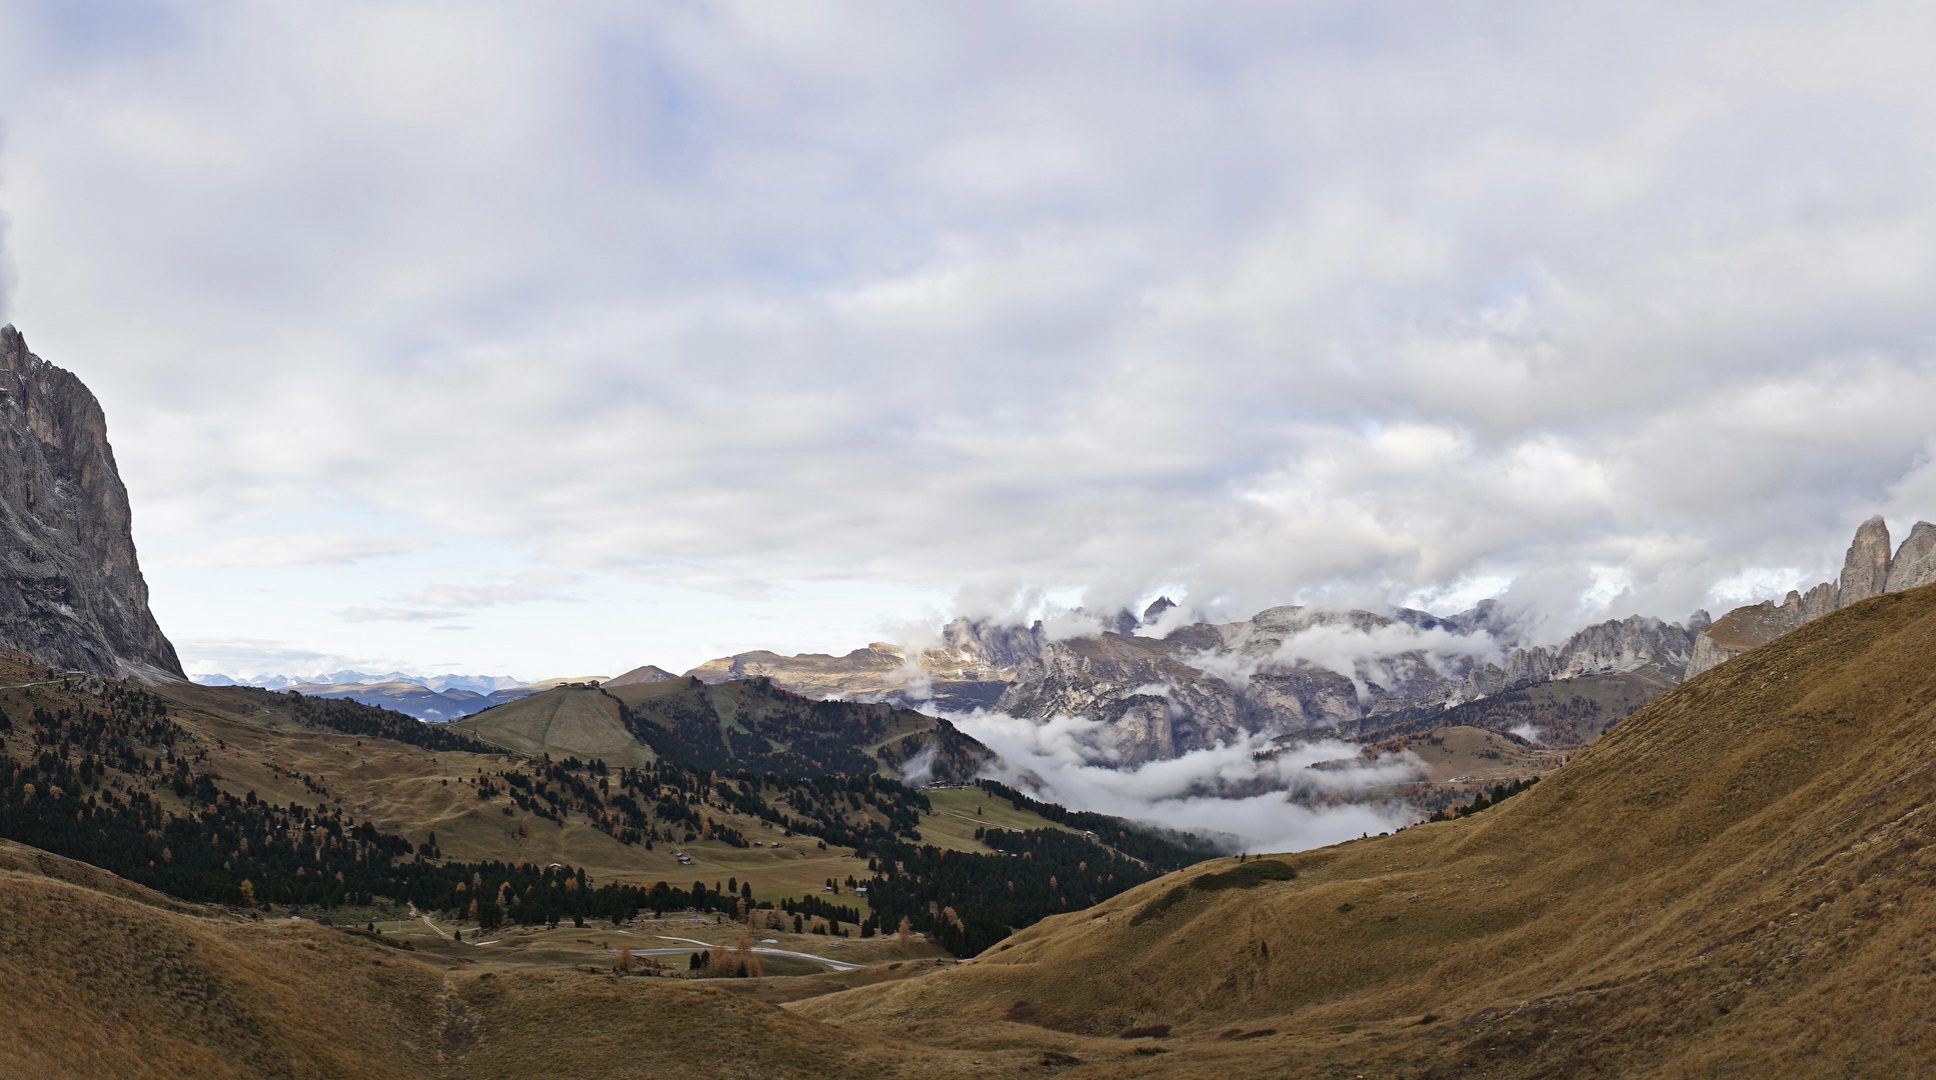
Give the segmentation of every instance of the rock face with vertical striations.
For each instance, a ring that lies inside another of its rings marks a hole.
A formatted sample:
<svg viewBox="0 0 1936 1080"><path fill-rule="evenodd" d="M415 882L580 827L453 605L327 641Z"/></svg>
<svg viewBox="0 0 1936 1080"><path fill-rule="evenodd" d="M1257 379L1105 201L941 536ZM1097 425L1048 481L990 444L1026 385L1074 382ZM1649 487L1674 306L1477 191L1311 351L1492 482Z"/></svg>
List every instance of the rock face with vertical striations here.
<svg viewBox="0 0 1936 1080"><path fill-rule="evenodd" d="M107 439L105 418L98 402L77 377L34 356L14 326L0 327L0 523L5 535L4 563L0 565L0 642L56 667L110 677L158 681L183 678L177 655L148 608L148 594L131 537L129 503Z"/></svg>
<svg viewBox="0 0 1936 1080"><path fill-rule="evenodd" d="M1886 591L1895 592L1936 583L1936 526L1926 522L1917 522L1892 560Z"/></svg>
<svg viewBox="0 0 1936 1080"><path fill-rule="evenodd" d="M1863 599L1882 594L1886 590L1892 563L1889 532L1883 518L1877 515L1864 522L1858 528L1852 543L1846 554L1839 587L1839 607L1844 607Z"/></svg>

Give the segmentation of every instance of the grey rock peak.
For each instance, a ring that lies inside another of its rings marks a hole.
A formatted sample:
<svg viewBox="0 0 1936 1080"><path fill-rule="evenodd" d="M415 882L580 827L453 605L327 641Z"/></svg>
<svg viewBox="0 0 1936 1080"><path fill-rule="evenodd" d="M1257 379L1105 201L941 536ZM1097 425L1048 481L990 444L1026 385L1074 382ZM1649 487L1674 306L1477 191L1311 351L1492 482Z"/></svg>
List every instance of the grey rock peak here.
<svg viewBox="0 0 1936 1080"><path fill-rule="evenodd" d="M1892 560L1886 591L1894 592L1936 583L1936 525L1919 521L1913 527Z"/></svg>
<svg viewBox="0 0 1936 1080"><path fill-rule="evenodd" d="M104 415L96 398L75 376L32 355L16 328L0 326L0 530L5 534L4 562L0 564L0 642L56 667L107 676L154 681L184 677L175 651L154 620L132 540L129 502L108 442Z"/></svg>
<svg viewBox="0 0 1936 1080"><path fill-rule="evenodd" d="M1883 594L1887 587L1892 559L1889 532L1882 516L1877 515L1864 522L1858 527L1852 543L1846 554L1840 582L1838 607L1844 607L1863 599Z"/></svg>

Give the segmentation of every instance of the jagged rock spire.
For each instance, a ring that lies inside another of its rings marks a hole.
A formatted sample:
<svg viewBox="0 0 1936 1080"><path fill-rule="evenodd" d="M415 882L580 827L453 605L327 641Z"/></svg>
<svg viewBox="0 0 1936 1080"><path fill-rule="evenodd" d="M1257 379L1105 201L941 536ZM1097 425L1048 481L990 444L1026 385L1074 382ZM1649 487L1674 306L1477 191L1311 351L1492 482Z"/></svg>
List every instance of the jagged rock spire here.
<svg viewBox="0 0 1936 1080"><path fill-rule="evenodd" d="M1838 607L1844 607L1863 599L1882 594L1887 588L1892 559L1890 536L1882 515L1877 515L1860 524L1846 555L1839 585Z"/></svg>

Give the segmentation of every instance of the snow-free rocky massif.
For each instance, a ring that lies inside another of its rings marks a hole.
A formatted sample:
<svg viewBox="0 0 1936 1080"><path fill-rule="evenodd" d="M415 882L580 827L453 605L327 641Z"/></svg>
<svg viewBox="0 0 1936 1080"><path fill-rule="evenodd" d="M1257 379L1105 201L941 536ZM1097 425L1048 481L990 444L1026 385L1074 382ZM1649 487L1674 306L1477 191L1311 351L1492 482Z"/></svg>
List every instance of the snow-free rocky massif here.
<svg viewBox="0 0 1936 1080"><path fill-rule="evenodd" d="M807 695L881 699L959 713L979 707L1033 720L1068 715L1103 722L1111 758L1124 765L1166 759L1249 736L1325 733L1346 737L1378 734L1394 716L1426 714L1543 683L1645 671L1661 690L1820 616L1869 597L1936 582L1936 525L1919 521L1892 556L1887 528L1878 516L1859 526L1839 580L1772 602L1736 609L1713 623L1703 611L1678 624L1639 615L1589 626L1556 645L1526 645L1517 624L1492 600L1449 618L1400 607L1385 613L1289 606L1271 608L1241 622L1175 624L1175 605L1160 598L1140 616L1119 612L1109 630L1053 640L1040 623L1024 628L960 619L944 628L941 645L913 654L883 642L843 655L750 653L710 661L690 673L708 682L759 675Z"/></svg>
<svg viewBox="0 0 1936 1080"><path fill-rule="evenodd" d="M129 502L107 439L104 413L94 396L76 376L31 354L22 335L11 325L0 328L0 527L6 532L4 563L0 563L0 642L61 668L95 675L151 681L183 677L175 650L154 619L132 539Z"/></svg>
<svg viewBox="0 0 1936 1080"><path fill-rule="evenodd" d="M803 694L883 699L952 712L981 707L1028 719L1073 716L1104 722L1109 751L1123 765L1165 759L1247 736L1323 733L1349 737L1377 730L1391 714L1448 707L1547 681L1645 670L1660 675L1664 687L1680 680L1708 617L1699 611L1683 625L1639 615L1586 628L1556 646L1523 645L1514 622L1491 600L1449 618L1403 608L1385 614L1282 605L1235 623L1176 623L1174 604L1160 598L1140 616L1120 613L1109 630L1053 640L1040 623L1024 628L960 619L944 628L941 644L912 656L884 642L842 656L751 653L711 661L690 673L706 681L760 675Z"/></svg>

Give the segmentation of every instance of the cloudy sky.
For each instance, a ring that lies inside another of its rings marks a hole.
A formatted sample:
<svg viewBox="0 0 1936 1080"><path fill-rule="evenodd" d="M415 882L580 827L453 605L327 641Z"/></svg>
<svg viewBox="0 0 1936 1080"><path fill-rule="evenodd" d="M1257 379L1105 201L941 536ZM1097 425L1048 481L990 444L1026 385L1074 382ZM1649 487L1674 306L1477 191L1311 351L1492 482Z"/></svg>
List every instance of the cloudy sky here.
<svg viewBox="0 0 1936 1080"><path fill-rule="evenodd" d="M956 611L1144 600L1160 591L1232 616L1278 601L1410 602L1440 610L1506 592L1560 629L1596 615L1722 608L1827 577L1860 519L1884 511L1897 534L1936 511L1936 18L1925 4L1105 3L0 3L0 311L44 358L79 373L105 403L158 616L192 671L310 671L340 664L546 676L689 664L740 648L843 650Z"/></svg>

